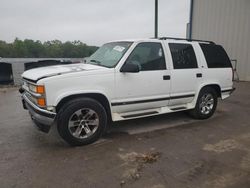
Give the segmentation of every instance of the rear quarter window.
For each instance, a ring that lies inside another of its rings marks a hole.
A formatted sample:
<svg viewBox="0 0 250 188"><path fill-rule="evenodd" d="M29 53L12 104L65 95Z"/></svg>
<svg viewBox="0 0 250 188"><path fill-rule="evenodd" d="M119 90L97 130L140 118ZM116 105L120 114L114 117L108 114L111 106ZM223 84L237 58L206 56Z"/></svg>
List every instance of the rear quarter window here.
<svg viewBox="0 0 250 188"><path fill-rule="evenodd" d="M213 44L200 44L202 50L204 54L207 64L208 68L223 68L232 67L231 62L226 52L222 46Z"/></svg>
<svg viewBox="0 0 250 188"><path fill-rule="evenodd" d="M171 52L171 57L172 55L174 69L190 69L197 68L197 61L194 50L191 44L175 43L169 43L169 47Z"/></svg>

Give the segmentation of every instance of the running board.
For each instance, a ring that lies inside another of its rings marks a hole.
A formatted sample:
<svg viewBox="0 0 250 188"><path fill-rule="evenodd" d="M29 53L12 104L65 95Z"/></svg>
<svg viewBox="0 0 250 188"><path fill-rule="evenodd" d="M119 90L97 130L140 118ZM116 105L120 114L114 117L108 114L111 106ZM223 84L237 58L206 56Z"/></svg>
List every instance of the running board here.
<svg viewBox="0 0 250 188"><path fill-rule="evenodd" d="M176 111L180 110L184 110L188 108L185 107L177 107L175 108L171 108L171 110Z"/></svg>
<svg viewBox="0 0 250 188"><path fill-rule="evenodd" d="M127 115L121 116L124 118L133 118L137 117L150 115L159 114L159 112L155 111L151 111L153 112L147 112L135 114Z"/></svg>
<svg viewBox="0 0 250 188"><path fill-rule="evenodd" d="M183 110L192 109L187 106L170 106L173 108L167 107L169 106L165 106L163 107L157 108L145 110L136 111L121 113L112 113L112 119L113 121L117 121L131 119L144 117L163 114L174 112L175 112Z"/></svg>

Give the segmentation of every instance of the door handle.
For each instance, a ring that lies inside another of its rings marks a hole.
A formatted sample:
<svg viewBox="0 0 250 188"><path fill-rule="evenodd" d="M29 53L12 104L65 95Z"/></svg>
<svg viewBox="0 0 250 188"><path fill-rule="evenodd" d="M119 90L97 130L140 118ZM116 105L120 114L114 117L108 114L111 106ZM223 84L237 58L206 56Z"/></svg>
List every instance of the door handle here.
<svg viewBox="0 0 250 188"><path fill-rule="evenodd" d="M196 76L197 78L201 78L202 77L202 73L197 73Z"/></svg>
<svg viewBox="0 0 250 188"><path fill-rule="evenodd" d="M163 80L170 80L171 76L170 78L170 75L164 75L163 78Z"/></svg>

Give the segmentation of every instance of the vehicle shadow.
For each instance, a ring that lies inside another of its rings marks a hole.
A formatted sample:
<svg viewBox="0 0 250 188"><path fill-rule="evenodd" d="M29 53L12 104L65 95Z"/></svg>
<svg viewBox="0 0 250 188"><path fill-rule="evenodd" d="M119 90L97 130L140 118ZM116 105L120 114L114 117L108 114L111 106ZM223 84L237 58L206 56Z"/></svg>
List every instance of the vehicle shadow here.
<svg viewBox="0 0 250 188"><path fill-rule="evenodd" d="M198 120L193 119L189 116L188 116L186 112L177 112L173 113L165 114L155 116L147 117L136 119L128 120L117 122L112 122L108 127L106 136L107 135L114 135L118 133L128 134L130 135L143 133L158 130L175 127L181 125L188 124L196 121Z"/></svg>

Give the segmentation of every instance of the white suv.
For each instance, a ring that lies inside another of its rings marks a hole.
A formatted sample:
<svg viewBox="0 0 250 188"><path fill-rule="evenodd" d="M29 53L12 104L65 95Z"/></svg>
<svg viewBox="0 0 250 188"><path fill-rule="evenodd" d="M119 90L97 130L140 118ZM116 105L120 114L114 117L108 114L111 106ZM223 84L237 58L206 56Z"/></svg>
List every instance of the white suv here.
<svg viewBox="0 0 250 188"><path fill-rule="evenodd" d="M21 90L24 108L29 110L32 118L38 127L44 132L48 132L52 124L57 124L58 131L62 138L71 145L82 145L91 143L97 140L104 132L108 121L117 121L162 114L184 110L188 110L193 117L200 119L206 119L213 115L217 105L217 98L225 99L230 96L233 90L233 73L231 63L223 47L214 43L209 41L193 40L189 40L174 38L160 38L158 39L128 40L116 41L105 44L101 47L83 63L77 64L52 66L28 70L22 74L23 84Z"/></svg>

